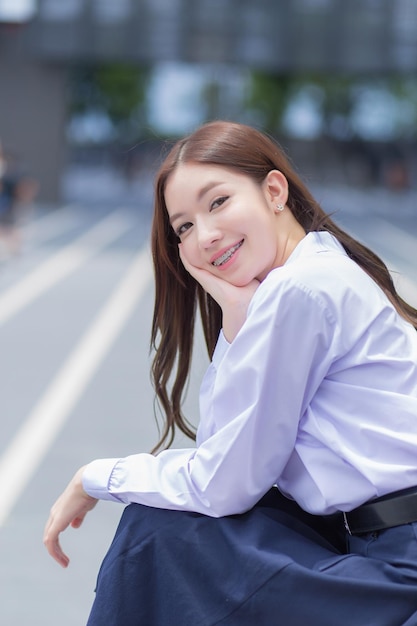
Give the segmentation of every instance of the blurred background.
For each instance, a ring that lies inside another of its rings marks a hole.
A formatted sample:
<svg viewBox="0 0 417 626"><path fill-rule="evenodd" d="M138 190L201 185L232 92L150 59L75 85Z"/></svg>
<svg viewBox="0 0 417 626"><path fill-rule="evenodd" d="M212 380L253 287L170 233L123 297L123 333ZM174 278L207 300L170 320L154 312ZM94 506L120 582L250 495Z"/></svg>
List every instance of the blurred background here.
<svg viewBox="0 0 417 626"><path fill-rule="evenodd" d="M404 189L413 184L416 162L417 71L417 7L414 0L248 0L17 0L0 0L0 135L3 143L24 159L27 166L40 183L39 199L51 203L61 200L66 191L65 174L79 166L109 166L131 181L152 164L160 139L182 135L207 119L226 118L256 124L278 137L303 172L313 181L363 186L383 185L390 189Z"/></svg>
<svg viewBox="0 0 417 626"><path fill-rule="evenodd" d="M417 307L417 1L407 0L0 0L0 382L1 386L0 473L0 623L9 626L76 626L85 624L94 595L95 577L122 510L118 505L103 503L92 512L81 530L67 532L62 540L73 561L65 573L47 556L42 544L42 531L50 507L76 469L93 458L121 456L152 449L158 435L149 370L149 340L153 301L153 286L148 244L152 205L152 178L167 144L207 120L222 118L253 124L276 137L320 202L347 229L384 257L403 296ZM203 342L198 340L185 413L194 424L198 424L197 387L207 363ZM175 445L193 445L179 437Z"/></svg>

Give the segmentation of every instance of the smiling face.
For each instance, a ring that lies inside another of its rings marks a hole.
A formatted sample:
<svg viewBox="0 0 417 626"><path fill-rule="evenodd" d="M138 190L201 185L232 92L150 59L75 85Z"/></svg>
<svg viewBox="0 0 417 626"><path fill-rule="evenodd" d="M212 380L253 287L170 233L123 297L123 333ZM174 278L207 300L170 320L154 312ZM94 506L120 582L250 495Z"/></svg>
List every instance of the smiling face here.
<svg viewBox="0 0 417 626"><path fill-rule="evenodd" d="M251 178L231 169L215 165L187 163L179 165L168 179L165 191L165 200L171 224L181 243L183 253L190 264L198 268L205 269L237 286L244 286L254 279L263 280L272 269L283 264L304 233L288 208L282 212L276 212L276 204L286 204L288 192L286 180L280 172L272 170L260 186Z"/></svg>

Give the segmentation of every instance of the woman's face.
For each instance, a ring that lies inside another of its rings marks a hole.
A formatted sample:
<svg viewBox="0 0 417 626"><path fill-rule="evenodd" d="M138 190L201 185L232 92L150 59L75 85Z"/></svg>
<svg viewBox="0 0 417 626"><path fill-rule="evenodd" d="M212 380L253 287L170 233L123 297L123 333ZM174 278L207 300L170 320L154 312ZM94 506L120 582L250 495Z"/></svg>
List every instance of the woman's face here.
<svg viewBox="0 0 417 626"><path fill-rule="evenodd" d="M285 177L278 171L271 171L261 186L249 177L230 169L214 165L187 163L179 166L169 177L165 192L165 200L171 224L182 245L182 253L191 265L208 271L239 287L248 284L255 278L261 281L275 267L283 264L287 258L288 220L295 221L288 208L280 213L276 213L276 204L286 204L288 191Z"/></svg>

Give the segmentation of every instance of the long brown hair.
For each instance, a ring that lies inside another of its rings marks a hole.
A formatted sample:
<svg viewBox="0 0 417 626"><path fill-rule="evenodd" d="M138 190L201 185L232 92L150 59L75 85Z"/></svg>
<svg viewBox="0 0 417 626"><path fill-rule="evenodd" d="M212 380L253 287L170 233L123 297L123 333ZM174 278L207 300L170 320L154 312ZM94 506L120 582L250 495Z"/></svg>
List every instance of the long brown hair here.
<svg viewBox="0 0 417 626"><path fill-rule="evenodd" d="M282 172L288 181L289 191L287 205L306 232L317 231L328 231L338 239L350 257L368 273L382 289L400 314L417 328L417 311L403 300L397 293L388 269L380 258L337 226L314 199L299 177L278 145L266 135L251 127L231 122L218 121L204 124L192 134L176 143L166 157L156 176L154 213L152 229L152 249L156 286L151 341L151 346L155 351L152 373L156 396L165 415L165 423L160 440L154 450L172 445L176 426L189 437L195 438L194 431L181 412L183 394L190 370L196 312L200 312L207 350L211 358L222 323L220 307L185 270L179 258L178 239L169 222L165 199L165 190L168 178L179 164L190 162L223 166L245 174L261 185L269 171L276 169ZM175 376L170 379L175 368Z"/></svg>

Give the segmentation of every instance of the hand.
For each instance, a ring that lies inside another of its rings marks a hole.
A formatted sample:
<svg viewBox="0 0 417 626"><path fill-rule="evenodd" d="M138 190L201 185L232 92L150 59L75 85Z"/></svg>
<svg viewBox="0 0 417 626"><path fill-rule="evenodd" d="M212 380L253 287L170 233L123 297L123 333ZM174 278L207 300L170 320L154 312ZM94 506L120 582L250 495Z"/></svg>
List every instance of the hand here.
<svg viewBox="0 0 417 626"><path fill-rule="evenodd" d="M227 340L231 342L239 331L246 319L247 309L252 298L260 283L258 280L254 279L249 283L242 287L238 287L207 270L199 268L189 263L182 248L181 244L179 244L179 252L181 260L186 270L190 273L206 292L210 294L219 305L222 310L223 318L223 332Z"/></svg>
<svg viewBox="0 0 417 626"><path fill-rule="evenodd" d="M52 507L49 518L45 527L44 536L44 543L50 555L63 567L67 567L69 563L69 558L62 550L59 540L59 534L69 527L78 528L80 527L87 513L97 504L97 500L88 495L84 490L82 484L82 475L85 467L82 467L74 476L62 494Z"/></svg>

